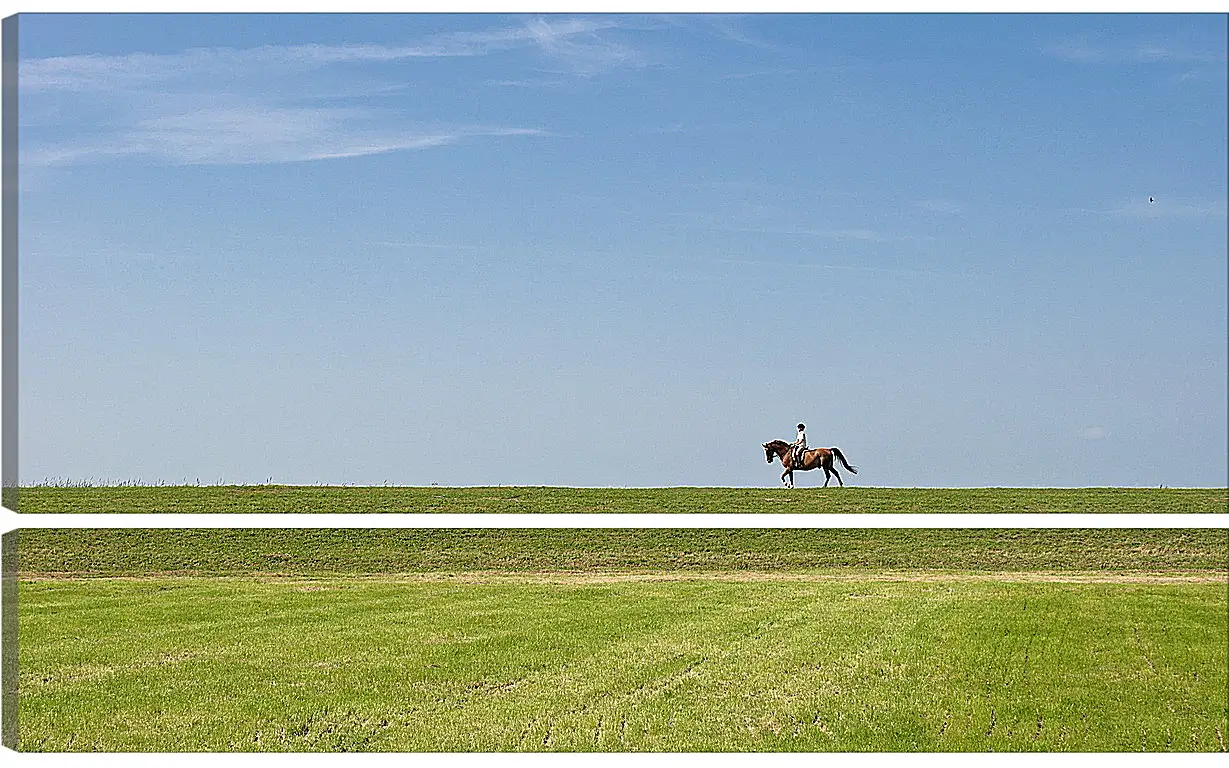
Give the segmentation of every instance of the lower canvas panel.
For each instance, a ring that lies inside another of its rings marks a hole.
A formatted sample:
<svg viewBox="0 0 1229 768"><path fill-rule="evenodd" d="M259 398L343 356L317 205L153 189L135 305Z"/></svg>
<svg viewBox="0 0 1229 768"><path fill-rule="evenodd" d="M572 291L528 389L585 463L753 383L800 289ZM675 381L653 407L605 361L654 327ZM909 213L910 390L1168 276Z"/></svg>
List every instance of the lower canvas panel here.
<svg viewBox="0 0 1229 768"><path fill-rule="evenodd" d="M1225 750L1228 532L1223 530L1043 529L582 529L284 530L24 529L6 535L6 571L15 552L16 645L6 638L7 744L23 751L1199 751ZM6 631L14 611L6 591Z"/></svg>

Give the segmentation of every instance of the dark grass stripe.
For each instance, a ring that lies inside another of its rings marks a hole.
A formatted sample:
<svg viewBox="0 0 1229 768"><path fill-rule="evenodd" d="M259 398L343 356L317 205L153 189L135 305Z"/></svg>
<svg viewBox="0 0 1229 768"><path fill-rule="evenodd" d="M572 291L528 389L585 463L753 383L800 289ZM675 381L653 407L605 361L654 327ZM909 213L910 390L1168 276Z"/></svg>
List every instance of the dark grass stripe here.
<svg viewBox="0 0 1229 768"><path fill-rule="evenodd" d="M107 576L179 573L204 574L284 573L297 575L410 573L487 570L521 572L546 571L801 571L821 569L940 569L986 571L1105 571L1128 572L1187 571L1224 572L1229 565L1229 531L1214 529L475 529L224 529L198 530L152 529L23 529L18 532L18 568L23 575L54 573Z"/></svg>

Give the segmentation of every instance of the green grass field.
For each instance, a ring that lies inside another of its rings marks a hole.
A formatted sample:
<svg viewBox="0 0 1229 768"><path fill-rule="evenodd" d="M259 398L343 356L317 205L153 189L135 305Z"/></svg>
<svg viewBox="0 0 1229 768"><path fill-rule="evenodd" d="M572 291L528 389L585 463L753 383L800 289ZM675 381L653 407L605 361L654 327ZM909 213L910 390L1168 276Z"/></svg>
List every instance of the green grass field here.
<svg viewBox="0 0 1229 768"><path fill-rule="evenodd" d="M1222 751L1226 749L1229 533L1223 530L691 530L22 530L18 531L20 750L199 751L227 750L868 751Z"/></svg>
<svg viewBox="0 0 1229 768"><path fill-rule="evenodd" d="M17 511L25 513L656 513L1227 513L1229 498L1225 488L1197 489L1097 488L1064 489L1042 488L910 488L840 487L754 488L622 488L482 487L470 488L291 486L264 485L256 486L196 486L20 487Z"/></svg>

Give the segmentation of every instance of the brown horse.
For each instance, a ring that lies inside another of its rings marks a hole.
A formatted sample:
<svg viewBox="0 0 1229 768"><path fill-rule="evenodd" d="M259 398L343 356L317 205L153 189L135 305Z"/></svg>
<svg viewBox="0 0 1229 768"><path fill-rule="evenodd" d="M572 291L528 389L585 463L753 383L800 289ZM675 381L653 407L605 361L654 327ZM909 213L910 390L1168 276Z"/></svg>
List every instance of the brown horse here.
<svg viewBox="0 0 1229 768"><path fill-rule="evenodd" d="M818 448L805 451L800 464L795 465L793 458L793 450L791 445L782 440L775 440L763 445L767 462L771 463L774 457L779 458L785 469L781 477L787 488L793 488L793 471L796 469L805 471L822 467L825 473L825 482L823 487L827 487L833 474L843 488L843 482L834 465L833 456L851 473L857 474L857 468L849 464L839 448Z"/></svg>

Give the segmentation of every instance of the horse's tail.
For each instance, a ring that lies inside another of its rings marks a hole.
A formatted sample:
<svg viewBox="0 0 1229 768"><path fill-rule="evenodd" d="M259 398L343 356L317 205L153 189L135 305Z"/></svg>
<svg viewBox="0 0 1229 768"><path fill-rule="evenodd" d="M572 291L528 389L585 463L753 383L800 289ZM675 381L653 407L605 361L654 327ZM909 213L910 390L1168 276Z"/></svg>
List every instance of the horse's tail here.
<svg viewBox="0 0 1229 768"><path fill-rule="evenodd" d="M857 474L857 468L848 463L848 461L838 447L832 447L831 449L833 453L839 460L844 467L853 474Z"/></svg>

